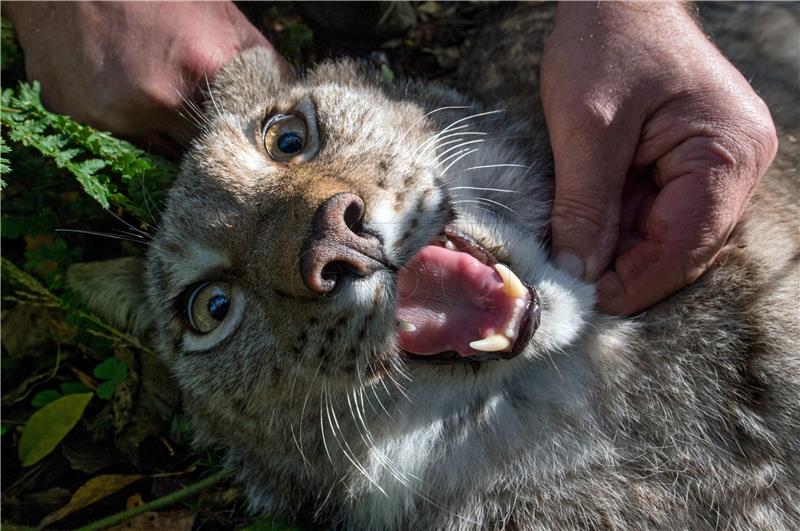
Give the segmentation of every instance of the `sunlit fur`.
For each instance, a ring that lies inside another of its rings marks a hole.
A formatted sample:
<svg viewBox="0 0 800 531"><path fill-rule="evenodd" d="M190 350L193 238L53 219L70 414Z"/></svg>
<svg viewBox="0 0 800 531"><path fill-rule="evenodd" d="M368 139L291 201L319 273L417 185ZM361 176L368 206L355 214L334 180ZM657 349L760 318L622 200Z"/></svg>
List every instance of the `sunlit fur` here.
<svg viewBox="0 0 800 531"><path fill-rule="evenodd" d="M180 386L199 443L224 446L255 511L322 525L358 529L434 529L723 528L796 529L800 524L800 360L798 240L798 109L774 109L783 144L777 160L716 266L693 285L641 315L623 320L594 312L594 289L556 270L549 260L548 221L553 188L546 132L541 118L498 101L484 108L451 90L422 82L387 86L352 62L325 63L296 80L278 79L268 54L251 49L225 68L211 88L213 98L201 120L204 130L187 155L147 259L145 311L120 311L144 319ZM537 289L542 301L541 326L520 357L473 366L409 364L395 347L395 272L388 270L342 284L333 295L318 297L300 278L301 251L318 205L340 191L358 194L366 203L365 228L380 236L390 264L397 268L440 233L452 210L459 225ZM284 165L270 160L261 143L261 123L273 112L287 112L303 98L313 102L320 139L319 153L307 162ZM197 340L180 311L181 293L203 279L234 283L242 313L234 327L206 340ZM493 33L495 49L508 41L525 42L537 26L518 13L514 32ZM786 84L763 85L765 99L797 89L797 71L789 69ZM508 78L517 94L536 90L524 80ZM480 94L491 102L491 90L476 82ZM495 53L514 67L514 54Z"/></svg>

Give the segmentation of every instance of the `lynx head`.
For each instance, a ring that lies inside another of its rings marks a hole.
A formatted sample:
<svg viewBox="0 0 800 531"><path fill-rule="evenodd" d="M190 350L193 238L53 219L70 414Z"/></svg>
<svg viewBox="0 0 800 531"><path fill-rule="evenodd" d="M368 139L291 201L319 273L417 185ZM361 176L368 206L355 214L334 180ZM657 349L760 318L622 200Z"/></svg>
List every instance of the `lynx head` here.
<svg viewBox="0 0 800 531"><path fill-rule="evenodd" d="M416 83L389 88L352 62L326 63L298 80L282 79L265 53L247 51L218 75L207 110L205 130L193 143L168 198L161 225L147 256L145 297L137 303L136 321L144 321L184 392L187 407L204 435L232 447L260 446L274 427L275 414L307 415L320 390L345 396L351 389L398 383L467 393L487 388L532 360L556 353L576 337L593 303L593 291L551 267L545 248L551 188L546 138L533 136L534 128L499 111L484 111L450 90ZM125 301L136 298L119 296L115 313L134 314Z"/></svg>

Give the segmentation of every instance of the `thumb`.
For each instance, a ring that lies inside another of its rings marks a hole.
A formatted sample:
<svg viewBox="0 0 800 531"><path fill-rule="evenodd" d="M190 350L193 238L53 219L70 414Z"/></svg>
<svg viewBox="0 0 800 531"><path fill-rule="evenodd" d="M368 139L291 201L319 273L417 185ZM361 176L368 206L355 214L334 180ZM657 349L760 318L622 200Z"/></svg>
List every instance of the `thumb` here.
<svg viewBox="0 0 800 531"><path fill-rule="evenodd" d="M563 113L551 121L546 110L555 165L555 197L551 220L554 260L557 265L575 277L595 281L610 264L619 237L620 211L622 191L631 163L638 139L638 130L618 124L619 115L606 119L598 113L565 122Z"/></svg>

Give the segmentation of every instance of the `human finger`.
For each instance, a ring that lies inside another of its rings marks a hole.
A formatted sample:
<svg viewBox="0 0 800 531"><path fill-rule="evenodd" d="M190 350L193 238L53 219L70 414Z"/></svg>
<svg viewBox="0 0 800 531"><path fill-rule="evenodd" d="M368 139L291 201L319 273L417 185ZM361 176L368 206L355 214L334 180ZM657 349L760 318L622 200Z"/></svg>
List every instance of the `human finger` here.
<svg viewBox="0 0 800 531"><path fill-rule="evenodd" d="M728 194L708 186L690 174L668 182L655 198L643 228L643 238L614 260L613 267L602 276L597 284L598 306L605 312L616 314L630 314L644 309L695 281L710 265L724 245L738 218L737 197L733 194Z"/></svg>
<svg viewBox="0 0 800 531"><path fill-rule="evenodd" d="M549 126L555 166L555 197L552 215L552 232L555 263L577 278L595 280L610 263L619 237L620 210L621 194L636 146L638 130L634 124L624 123L619 115L612 110L586 104L559 103L557 99L545 101L545 112Z"/></svg>

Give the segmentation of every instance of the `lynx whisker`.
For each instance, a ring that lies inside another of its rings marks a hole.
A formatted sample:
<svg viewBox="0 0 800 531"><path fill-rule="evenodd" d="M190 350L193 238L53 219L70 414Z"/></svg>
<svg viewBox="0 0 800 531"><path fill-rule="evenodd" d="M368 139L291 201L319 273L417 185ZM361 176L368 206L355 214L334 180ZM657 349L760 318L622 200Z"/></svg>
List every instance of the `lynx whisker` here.
<svg viewBox="0 0 800 531"><path fill-rule="evenodd" d="M204 78L207 89L207 94L210 100L218 118L222 119L222 113L220 109L217 105L208 77L207 72L204 72Z"/></svg>
<svg viewBox="0 0 800 531"><path fill-rule="evenodd" d="M437 156L437 160L447 154L451 152L462 148L465 146L484 142L484 139L476 139L478 140L467 141L461 142L455 146L449 148L441 153ZM441 160L437 165L438 166L447 160L446 158Z"/></svg>
<svg viewBox="0 0 800 531"><path fill-rule="evenodd" d="M448 139L455 139L453 142L461 140L460 137L467 136L487 136L487 133L476 131L462 131L458 132L451 132L451 134L440 137L434 136L424 143L417 147L410 157L412 157L415 164L419 162L426 154L440 146L444 145L444 141ZM457 129L468 127L466 124L455 129Z"/></svg>
<svg viewBox="0 0 800 531"><path fill-rule="evenodd" d="M494 216L498 215L498 211L487 206L479 206L488 204L480 200L474 199L453 200L453 204L472 204L476 206L472 207L484 211Z"/></svg>
<svg viewBox="0 0 800 531"><path fill-rule="evenodd" d="M381 366L385 373L387 377L395 386L400 393L408 402L412 402L409 396L405 387L393 376L391 371L386 368L382 360L380 360ZM384 379L381 379L382 382Z"/></svg>
<svg viewBox="0 0 800 531"><path fill-rule="evenodd" d="M463 139L458 138L445 142L440 142L435 144L435 148L441 148L445 146L455 144L463 141ZM478 135L485 136L485 133L473 132L465 132L458 135L453 136L470 135ZM488 139L483 139L486 140Z"/></svg>
<svg viewBox="0 0 800 531"><path fill-rule="evenodd" d="M502 193L512 193L517 194L522 192L515 190L492 188L481 187L467 186L456 186L454 187L448 187L448 190L452 191L459 190L469 190L486 191Z"/></svg>
<svg viewBox="0 0 800 531"><path fill-rule="evenodd" d="M307 472L311 463L306 456L303 450L301 441L299 442L295 432L294 424L290 424L289 427L293 442L299 453L303 462L303 465L305 468Z"/></svg>
<svg viewBox="0 0 800 531"><path fill-rule="evenodd" d="M403 134L401 137L395 139L394 142L397 143L402 142L409 133L422 121L426 118L438 112L448 110L456 110L469 109L473 106L444 106L435 109L426 113L415 121Z"/></svg>
<svg viewBox="0 0 800 531"><path fill-rule="evenodd" d="M374 369L370 360L368 358L366 362L367 364L363 374L367 375L371 375L371 382L369 385L365 385L364 381L361 374L359 374L359 385L363 388L368 388L372 393L378 403L379 406L383 412L389 419L394 420L392 416L383 404L380 398L377 394L376 389L377 387L374 382L376 378ZM371 408L377 416L379 413L367 394L367 400Z"/></svg>
<svg viewBox="0 0 800 531"><path fill-rule="evenodd" d="M429 136L426 140L419 144L409 156L415 163L419 158L422 152L424 152L431 143L435 143L439 140L444 140L444 138L440 138L443 132L438 132ZM454 131L470 127L466 124L465 124L454 129ZM455 135L459 133L452 133Z"/></svg>
<svg viewBox="0 0 800 531"><path fill-rule="evenodd" d="M451 135L445 135L445 133L458 130L466 127L468 124L463 124L457 127L453 127L462 122L476 118L494 114L505 111L501 110L496 110L494 111L489 111L475 114L459 119L453 122L427 140L412 153L412 157L422 147L431 142L435 144L438 140L442 140L449 137ZM415 159L415 161L429 148L426 147Z"/></svg>
<svg viewBox="0 0 800 531"><path fill-rule="evenodd" d="M487 111L471 115L457 120L453 122L442 130L442 134L452 129L453 126L462 122L476 118L492 115L505 112L505 109L496 109L498 110Z"/></svg>
<svg viewBox="0 0 800 531"><path fill-rule="evenodd" d="M412 383L413 379L410 374L407 370L405 364L403 364L399 357L395 357L390 360L393 369L404 379L410 383Z"/></svg>
<svg viewBox="0 0 800 531"><path fill-rule="evenodd" d="M510 168L523 168L530 171L533 167L529 165L516 164L510 163L512 164L495 164L476 166L466 168L460 171L470 171L484 169L488 169L505 167Z"/></svg>
<svg viewBox="0 0 800 531"><path fill-rule="evenodd" d="M461 155L470 151L470 148L465 148L455 153L451 154L437 162L436 167L440 167L444 164L454 159L458 160L459 155Z"/></svg>
<svg viewBox="0 0 800 531"><path fill-rule="evenodd" d="M152 204L152 200L150 195L145 185L144 178L143 173L140 177L140 188L141 188L144 201L144 205L150 217L150 223L147 225L153 226L155 225L157 218L154 214L152 208L150 208L156 206Z"/></svg>
<svg viewBox="0 0 800 531"><path fill-rule="evenodd" d="M320 425L320 432L322 439L324 449L327 457L331 465L335 468L335 464L332 457L327 441L325 434L325 428L323 412L323 402L327 405L327 397L326 395L327 391L325 386L321 386L320 389L319 413Z"/></svg>
<svg viewBox="0 0 800 531"><path fill-rule="evenodd" d="M433 142L427 145L420 153L420 157L424 154L432 150L454 142L460 139L460 137L471 136L480 136L484 137L488 136L488 133L480 131L475 131L467 130L465 131L449 132L451 133L440 137L433 137ZM468 127L469 125L465 124L455 129L460 129ZM445 141L449 139L456 139L446 142Z"/></svg>
<svg viewBox="0 0 800 531"><path fill-rule="evenodd" d="M410 487L408 481L396 470L388 457L376 447L375 442L362 416L355 398L351 401L350 393L346 393L345 396L350 413L360 437L365 446L373 451L373 455L377 456L379 465L389 472L396 480L406 487ZM356 404L354 408L353 402Z"/></svg>
<svg viewBox="0 0 800 531"><path fill-rule="evenodd" d="M204 117L202 121L195 116L193 111L190 111L188 107L185 108L185 113L179 110L177 112L178 115L192 126L193 126L199 130L202 131L208 127L207 121Z"/></svg>
<svg viewBox="0 0 800 531"><path fill-rule="evenodd" d="M479 151L479 148L473 148L460 156L456 158L446 167L441 171L442 175L446 175L449 169L453 166L458 162L464 158Z"/></svg>
<svg viewBox="0 0 800 531"><path fill-rule="evenodd" d="M187 111L188 115L178 111L178 115L202 131L210 127L212 123L193 100L185 95L189 90L184 81L182 90L173 86L173 89L181 100L183 108Z"/></svg>
<svg viewBox="0 0 800 531"><path fill-rule="evenodd" d="M135 233L140 235L145 238L153 240L153 235L150 233L142 230L136 227L121 217L110 210L106 211L113 217L125 225Z"/></svg>
<svg viewBox="0 0 800 531"><path fill-rule="evenodd" d="M330 401L328 399L327 417L336 442L345 457L356 469L359 473L385 496L388 498L388 494L371 476L361 463L359 463L353 451L343 436L341 439L336 435L337 431L343 435L337 416L333 413ZM323 386L327 386L327 382L323 382ZM329 394L326 393L326 397L330 398Z"/></svg>
<svg viewBox="0 0 800 531"><path fill-rule="evenodd" d="M370 384L369 388L378 403L378 405L383 412L386 416L388 418L393 421L395 420L392 415L384 405L377 393L377 386L374 384ZM368 396L368 400L373 410L377 414L379 413L374 407L371 400L370 401ZM370 363L368 361L368 366L367 370L371 370L372 368ZM373 372L374 375L374 369Z"/></svg>
<svg viewBox="0 0 800 531"><path fill-rule="evenodd" d="M510 207L498 201L497 201L483 197L479 197L474 199L475 200L481 202L492 204L500 207L516 215L520 215L517 211ZM461 200L460 202L467 201L465 200Z"/></svg>
<svg viewBox="0 0 800 531"><path fill-rule="evenodd" d="M144 245L149 245L149 242L138 237L124 237L117 234L107 233L97 231L93 231L77 229L55 229L55 232L66 232L83 234L101 237L123 241L127 241Z"/></svg>
<svg viewBox="0 0 800 531"><path fill-rule="evenodd" d="M319 376L319 372L325 360L323 358L318 365L311 379L311 383L305 396L298 420L299 426L299 444L296 438L294 438L303 459L305 465L310 465L310 462L306 459L302 445L302 437L304 422L305 412L311 393L314 388L314 384ZM290 427L291 433L293 438L295 437L294 433L294 423Z"/></svg>

